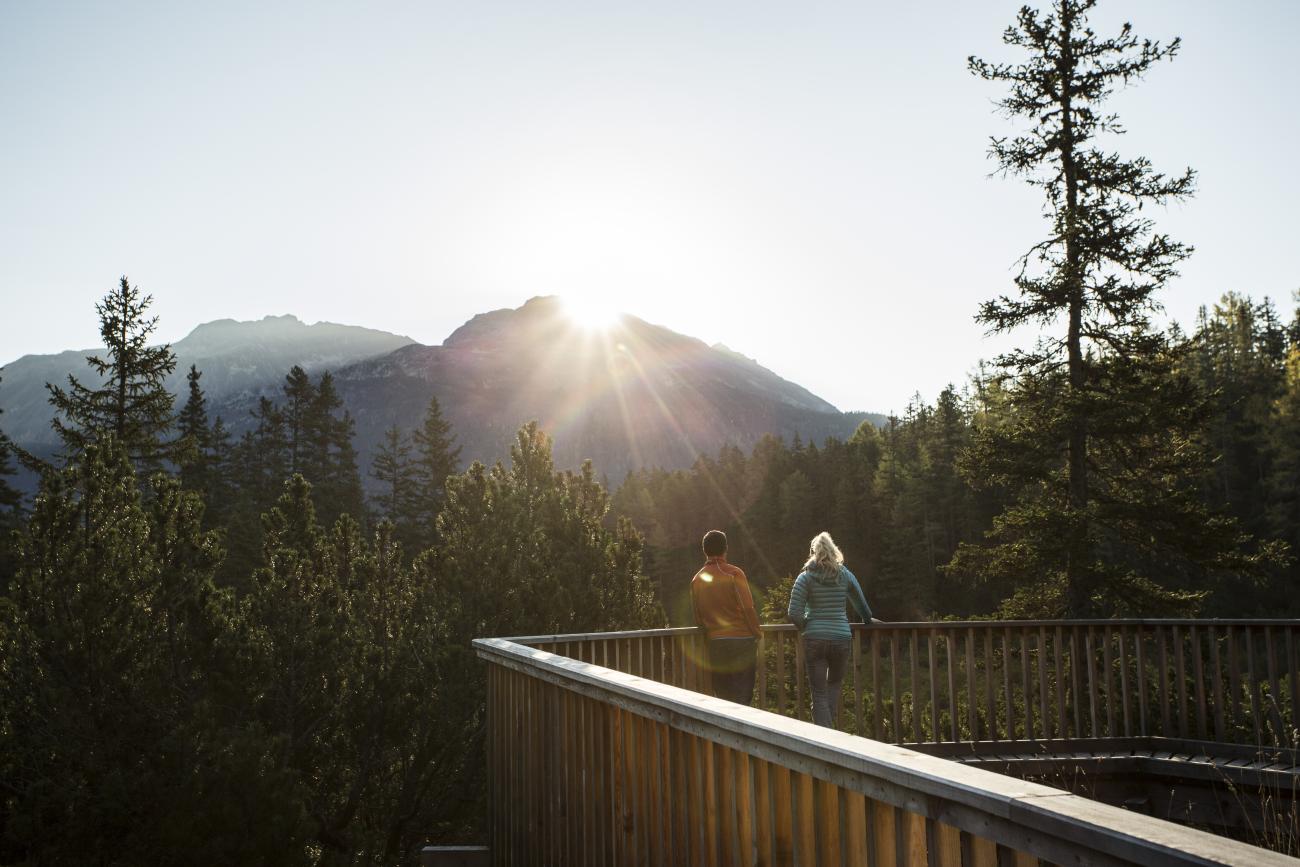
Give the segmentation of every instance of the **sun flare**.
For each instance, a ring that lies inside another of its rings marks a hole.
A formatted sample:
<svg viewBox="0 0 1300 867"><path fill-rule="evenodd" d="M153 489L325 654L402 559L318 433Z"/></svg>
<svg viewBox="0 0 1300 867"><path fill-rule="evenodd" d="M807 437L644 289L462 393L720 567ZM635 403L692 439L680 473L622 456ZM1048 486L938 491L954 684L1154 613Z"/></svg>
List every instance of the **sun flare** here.
<svg viewBox="0 0 1300 867"><path fill-rule="evenodd" d="M621 315L620 311L610 303L598 298L582 297L565 297L564 302L565 313L572 322L587 331L606 331L617 323Z"/></svg>

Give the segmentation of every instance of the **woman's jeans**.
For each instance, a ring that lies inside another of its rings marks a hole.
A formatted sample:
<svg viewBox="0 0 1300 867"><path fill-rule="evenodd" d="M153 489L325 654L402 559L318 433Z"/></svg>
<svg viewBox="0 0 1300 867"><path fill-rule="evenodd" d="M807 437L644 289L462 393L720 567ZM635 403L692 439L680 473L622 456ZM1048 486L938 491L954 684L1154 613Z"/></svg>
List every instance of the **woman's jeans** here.
<svg viewBox="0 0 1300 867"><path fill-rule="evenodd" d="M818 726L832 727L838 712L842 685L851 649L851 639L826 640L822 639L804 639L805 660L811 689L813 720Z"/></svg>

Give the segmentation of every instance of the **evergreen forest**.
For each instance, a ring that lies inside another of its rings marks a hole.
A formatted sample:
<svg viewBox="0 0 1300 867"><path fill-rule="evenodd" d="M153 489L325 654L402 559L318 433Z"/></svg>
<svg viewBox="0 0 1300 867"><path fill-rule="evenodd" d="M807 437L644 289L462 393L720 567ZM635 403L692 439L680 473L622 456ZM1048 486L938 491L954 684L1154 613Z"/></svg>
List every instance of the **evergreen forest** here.
<svg viewBox="0 0 1300 867"><path fill-rule="evenodd" d="M279 395L262 397L240 438L208 410L201 369L191 368L180 400L163 388L176 356L155 341L151 300L124 276L96 307L104 351L88 359L86 376L47 386L61 455L45 461L0 437L0 864L36 864L411 864L423 842L480 842L484 817L484 672L469 644L475 637L629 629L691 624L687 590L705 530L722 528L769 616L779 616L813 534L831 532L881 620L1149 616L1300 617L1300 294L1285 311L1268 299L1230 292L1184 327L1161 325L1159 295L1191 250L1155 228L1151 207L1191 196L1195 173L1159 174L1146 159L1118 157L1105 137L1123 129L1103 105L1108 95L1176 55L1180 43L1096 34L1084 24L1094 0L1056 0L1049 16L1025 7L1003 39L1026 58L1010 65L970 58L970 73L996 86L1013 133L990 140L996 171L1042 192L1044 231L1022 260L1009 293L977 305L976 321L991 333L1036 333L1033 342L981 365L979 375L912 403L881 427L866 422L847 441L764 438L748 453L729 446L683 470L637 469L611 489L594 466L558 470L546 431L524 423L502 462L462 466L457 435L434 398L416 430L391 429L369 466L359 466L352 419L329 374L287 369ZM23 499L9 482L19 464L40 476L37 494Z"/></svg>

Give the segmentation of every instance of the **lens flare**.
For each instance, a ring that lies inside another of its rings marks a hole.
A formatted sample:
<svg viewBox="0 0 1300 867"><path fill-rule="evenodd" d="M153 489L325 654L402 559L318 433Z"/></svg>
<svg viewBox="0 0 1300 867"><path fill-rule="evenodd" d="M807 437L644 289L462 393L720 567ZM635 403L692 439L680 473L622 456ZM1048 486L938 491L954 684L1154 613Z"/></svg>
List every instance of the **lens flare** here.
<svg viewBox="0 0 1300 867"><path fill-rule="evenodd" d="M563 301L566 315L575 324L587 331L606 331L617 323L621 315L620 311L610 302L600 298L584 297L565 297Z"/></svg>

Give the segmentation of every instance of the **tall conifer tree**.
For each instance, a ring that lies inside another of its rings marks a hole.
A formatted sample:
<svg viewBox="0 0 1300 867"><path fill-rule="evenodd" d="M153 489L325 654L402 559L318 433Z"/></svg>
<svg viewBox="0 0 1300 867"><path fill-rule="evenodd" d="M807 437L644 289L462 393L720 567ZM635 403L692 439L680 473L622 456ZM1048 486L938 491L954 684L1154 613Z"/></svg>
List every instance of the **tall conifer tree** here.
<svg viewBox="0 0 1300 867"><path fill-rule="evenodd" d="M187 400L177 418L178 446L177 457L181 482L186 489L205 493L210 481L210 454L212 443L212 432L208 421L205 396L200 384L202 373L192 364L187 374Z"/></svg>
<svg viewBox="0 0 1300 867"><path fill-rule="evenodd" d="M447 478L457 472L461 450L456 444L450 423L443 418L438 398L432 396L421 425L413 434L414 454L412 465L416 473L415 492L425 530L423 543L427 545L434 541L434 522L443 502Z"/></svg>
<svg viewBox="0 0 1300 867"><path fill-rule="evenodd" d="M1015 500L996 520L987 546L963 546L950 567L955 573L1014 581L1021 590L1009 612L1090 616L1123 611L1194 609L1200 595L1167 588L1207 585L1213 575L1250 565L1237 552L1242 539L1231 521L1209 514L1191 488L1207 466L1196 437L1206 409L1193 383L1173 371L1173 350L1149 319L1160 308L1156 295L1191 249L1156 231L1143 206L1181 200L1193 192L1194 172L1168 176L1156 172L1146 158L1125 159L1105 149L1102 135L1123 133L1117 117L1103 107L1112 93L1178 52L1179 39L1166 44L1137 38L1126 23L1114 37L1101 38L1086 23L1096 0L1056 0L1047 16L1024 6L1003 41L1029 55L1020 63L992 63L972 57L968 65L975 75L1010 88L999 104L1008 116L1025 119L1028 128L1012 138L994 138L990 151L1001 172L1022 177L1043 192L1049 233L1022 258L1014 297L1002 296L981 305L977 319L995 333L1033 325L1047 332L1032 349L1017 350L998 359L1014 411L1004 425L985 429L969 454L968 475L974 484L1002 486Z"/></svg>
<svg viewBox="0 0 1300 867"><path fill-rule="evenodd" d="M58 412L52 423L70 457L109 434L124 448L139 471L156 471L171 452L164 439L174 422L173 397L164 384L165 378L175 369L176 361L169 345L149 346L149 338L157 326L157 317L146 316L153 296L143 295L123 275L118 286L96 305L107 356L90 355L86 360L100 382L90 387L70 374L66 388L47 383L51 404Z"/></svg>
<svg viewBox="0 0 1300 867"><path fill-rule="evenodd" d="M417 475L411 459L411 450L406 435L394 424L385 433L372 459L370 475L381 484L379 493L371 498L379 517L391 521L396 529L396 537L410 554L416 554L421 541L420 522L420 506L416 494Z"/></svg>

